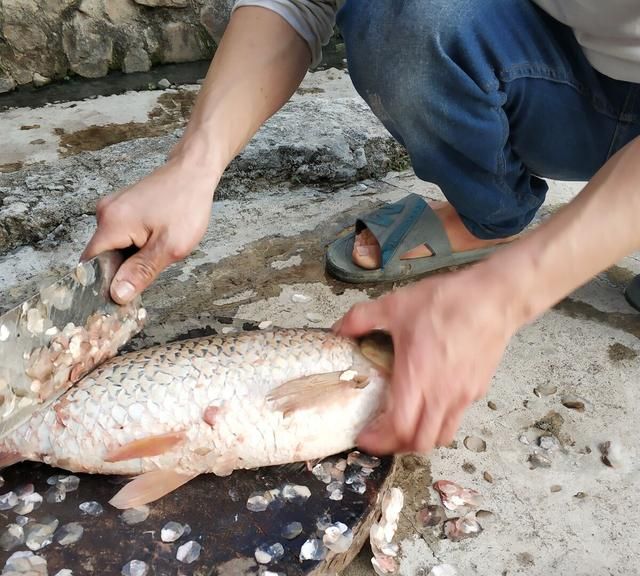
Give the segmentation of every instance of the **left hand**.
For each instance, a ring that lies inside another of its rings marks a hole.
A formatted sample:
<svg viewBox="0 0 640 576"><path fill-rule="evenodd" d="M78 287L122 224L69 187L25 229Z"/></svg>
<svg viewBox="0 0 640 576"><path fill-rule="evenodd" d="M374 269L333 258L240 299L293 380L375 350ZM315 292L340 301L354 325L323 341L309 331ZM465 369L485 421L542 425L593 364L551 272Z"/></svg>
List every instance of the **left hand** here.
<svg viewBox="0 0 640 576"><path fill-rule="evenodd" d="M508 311L510 307L504 296L504 286L483 272L482 263L473 268L429 278L389 294L377 300L356 305L333 328L343 336L358 337L375 330L383 330L391 334L394 344L395 356L389 401L382 414L362 432L357 443L365 451L376 454L400 452L429 453L435 445L447 445L451 443L466 409L470 404L484 396L510 338L517 328Z"/></svg>

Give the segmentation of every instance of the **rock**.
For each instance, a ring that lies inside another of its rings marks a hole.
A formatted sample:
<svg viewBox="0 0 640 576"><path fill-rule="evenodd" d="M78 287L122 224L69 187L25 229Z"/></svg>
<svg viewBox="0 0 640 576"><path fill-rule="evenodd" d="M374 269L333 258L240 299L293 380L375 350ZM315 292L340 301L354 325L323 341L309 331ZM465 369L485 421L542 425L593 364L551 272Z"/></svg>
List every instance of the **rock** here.
<svg viewBox="0 0 640 576"><path fill-rule="evenodd" d="M168 79L164 78L165 79L161 79L157 84L158 88L165 89L167 89L171 87L171 83Z"/></svg>
<svg viewBox="0 0 640 576"><path fill-rule="evenodd" d="M161 33L163 49L163 62L172 63L190 62L205 59L209 56L209 51L207 46L201 42L201 36L195 25L183 22L169 22L162 28Z"/></svg>
<svg viewBox="0 0 640 576"><path fill-rule="evenodd" d="M123 72L128 73L145 72L151 70L151 61L149 56L143 48L139 47L132 47L126 55L123 62Z"/></svg>
<svg viewBox="0 0 640 576"><path fill-rule="evenodd" d="M36 87L41 87L51 83L51 79L40 74L36 72L33 76L33 85Z"/></svg>
<svg viewBox="0 0 640 576"><path fill-rule="evenodd" d="M78 12L72 21L63 27L63 43L64 51L69 60L71 70L81 76L88 78L98 78L104 76L108 73L113 54L114 45L107 26Z"/></svg>
<svg viewBox="0 0 640 576"><path fill-rule="evenodd" d="M8 76L0 76L0 94L3 93L9 92L15 89L16 83L14 79Z"/></svg>
<svg viewBox="0 0 640 576"><path fill-rule="evenodd" d="M219 0L216 2L207 3L200 13L200 22L218 45L222 37L228 21L231 15L232 9L236 0Z"/></svg>

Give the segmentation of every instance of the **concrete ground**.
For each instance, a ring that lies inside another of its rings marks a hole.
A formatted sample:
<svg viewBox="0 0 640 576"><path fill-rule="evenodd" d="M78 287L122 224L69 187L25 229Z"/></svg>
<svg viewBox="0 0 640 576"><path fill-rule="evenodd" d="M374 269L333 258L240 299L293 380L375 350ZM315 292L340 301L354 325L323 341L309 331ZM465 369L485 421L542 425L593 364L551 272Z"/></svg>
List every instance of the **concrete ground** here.
<svg viewBox="0 0 640 576"><path fill-rule="evenodd" d="M535 322L520 331L512 341L501 364L486 401L477 402L467 413L454 447L435 451L427 461L406 457L397 483L405 490L407 502L400 529L402 576L427 575L434 565L449 563L462 575L636 575L640 561L640 528L635 517L640 502L639 449L640 316L627 305L622 294L627 281L640 270L640 255L632 255L592 280ZM399 199L409 191L440 199L440 190L416 179L389 138L353 92L345 73L332 70L310 76L292 104L276 117L235 164L221 190L206 237L190 258L166 271L144 297L151 316L145 338L148 343L204 325L211 316L232 316L286 326L329 326L355 303L380 295L393 286L359 287L343 285L326 277L322 266L323 246L363 211L381 202ZM94 225L94 199L136 180L162 161L187 117L197 86L171 91L150 91L47 106L40 109L14 109L1 113L0 184L0 248L1 308L6 310L75 262ZM482 507L495 515L478 537L455 543L441 537L438 530L416 526L415 511L438 500L430 485L437 479L447 479L477 490L485 497ZM554 183L539 217L544 218L565 204L581 186ZM621 452L614 469L602 463L599 446L610 440ZM365 549L344 576L371 574L370 553ZM478 454L464 447L465 436L478 436L486 440L487 450ZM535 445L543 430L557 438L558 446L546 452ZM537 450L548 458L551 466L531 469L527 458ZM293 303L290 296L297 291L312 297L307 304ZM307 319L308 312L319 313L323 321L314 324ZM549 395L537 397L535 387L543 387ZM584 404L582 412L564 406Z"/></svg>

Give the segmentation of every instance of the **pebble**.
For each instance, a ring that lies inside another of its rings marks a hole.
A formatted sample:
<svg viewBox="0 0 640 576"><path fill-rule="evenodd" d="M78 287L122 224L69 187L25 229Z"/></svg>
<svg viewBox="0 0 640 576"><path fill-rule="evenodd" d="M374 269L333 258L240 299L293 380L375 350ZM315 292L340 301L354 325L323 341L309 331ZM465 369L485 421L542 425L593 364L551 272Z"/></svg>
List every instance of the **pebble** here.
<svg viewBox="0 0 640 576"><path fill-rule="evenodd" d="M559 485L552 485L550 488L550 492L555 493L560 492L562 489L563 488Z"/></svg>
<svg viewBox="0 0 640 576"><path fill-rule="evenodd" d="M624 467L625 461L625 455L621 445L617 442L607 441L600 445L599 449L601 453L601 461L607 466L613 468L620 468Z"/></svg>
<svg viewBox="0 0 640 576"><path fill-rule="evenodd" d="M550 468L552 463L550 459L543 455L536 452L529 456L528 461L531 465L531 469L542 468Z"/></svg>
<svg viewBox="0 0 640 576"><path fill-rule="evenodd" d="M149 566L145 562L140 560L135 559L130 561L124 565L121 571L122 576L146 576L149 571Z"/></svg>
<svg viewBox="0 0 640 576"><path fill-rule="evenodd" d="M298 537L302 533L303 529L302 525L299 521L294 521L284 526L281 534L283 538L288 540L292 540Z"/></svg>
<svg viewBox="0 0 640 576"><path fill-rule="evenodd" d="M497 410L497 405L492 401L488 401L487 404L488 407L492 410Z"/></svg>
<svg viewBox="0 0 640 576"><path fill-rule="evenodd" d="M301 561L309 560L316 561L323 560L326 556L326 549L322 541L318 539L309 539L301 546L300 557L299 555Z"/></svg>
<svg viewBox="0 0 640 576"><path fill-rule="evenodd" d="M433 527L442 523L446 518L446 514L444 508L439 505L428 505L427 507L419 511L416 516L416 521L420 527Z"/></svg>
<svg viewBox="0 0 640 576"><path fill-rule="evenodd" d="M273 323L272 321L263 321L259 323L258 328L261 330L265 330L271 327Z"/></svg>
<svg viewBox="0 0 640 576"><path fill-rule="evenodd" d="M192 540L180 546L177 551L176 557L179 561L183 563L190 564L196 561L199 557L202 549L201 545L197 542Z"/></svg>
<svg viewBox="0 0 640 576"><path fill-rule="evenodd" d="M81 511L89 516L100 516L104 511L104 509L100 503L95 501L96 500L92 500L88 502L83 502L79 507Z"/></svg>
<svg viewBox="0 0 640 576"><path fill-rule="evenodd" d="M157 83L158 88L165 89L167 89L171 87L171 83L168 79L164 78Z"/></svg>
<svg viewBox="0 0 640 576"><path fill-rule="evenodd" d="M554 436L548 435L544 435L539 438L538 443L543 450L550 451L558 449L560 446L558 439Z"/></svg>
<svg viewBox="0 0 640 576"><path fill-rule="evenodd" d="M296 293L291 296L291 298L292 302L297 303L307 303L311 301L311 297L308 296L304 294Z"/></svg>
<svg viewBox="0 0 640 576"><path fill-rule="evenodd" d="M494 481L494 479L492 475L487 471L483 472L483 479L489 483L493 483Z"/></svg>
<svg viewBox="0 0 640 576"><path fill-rule="evenodd" d="M475 436L467 436L464 440L464 446L469 450L476 453L485 452L487 447L486 443L482 438Z"/></svg>
<svg viewBox="0 0 640 576"><path fill-rule="evenodd" d="M529 445L530 442L525 434L523 434L519 436L519 440L522 444L527 445Z"/></svg>
<svg viewBox="0 0 640 576"><path fill-rule="evenodd" d="M55 538L58 543L63 546L74 544L79 541L83 534L84 530L83 526L75 521L62 526L55 534Z"/></svg>
<svg viewBox="0 0 640 576"><path fill-rule="evenodd" d="M161 530L161 540L166 543L174 542L181 538L185 532L185 526L179 523L171 521L166 523Z"/></svg>
<svg viewBox="0 0 640 576"><path fill-rule="evenodd" d="M5 532L0 537L0 548L5 551L8 552L15 548L24 544L25 538L23 527L17 524L9 524Z"/></svg>
<svg viewBox="0 0 640 576"><path fill-rule="evenodd" d="M147 506L140 506L142 507L133 508L125 510L120 516L124 523L128 525L135 525L144 522L148 517L150 513L150 508Z"/></svg>
<svg viewBox="0 0 640 576"><path fill-rule="evenodd" d="M583 499L587 497L587 494L584 492L579 492L575 494L574 497L578 499Z"/></svg>
<svg viewBox="0 0 640 576"><path fill-rule="evenodd" d="M564 407L574 410L578 412L585 412L585 405L584 401L572 396L567 396L562 399L562 403Z"/></svg>
<svg viewBox="0 0 640 576"><path fill-rule="evenodd" d="M306 316L307 320L308 320L313 323L318 323L322 322L323 318L324 317L320 314L312 312L307 312L305 316Z"/></svg>
<svg viewBox="0 0 640 576"><path fill-rule="evenodd" d="M541 397L553 395L557 392L557 386L549 383L545 383L547 384L542 384L534 388L533 392L536 396Z"/></svg>

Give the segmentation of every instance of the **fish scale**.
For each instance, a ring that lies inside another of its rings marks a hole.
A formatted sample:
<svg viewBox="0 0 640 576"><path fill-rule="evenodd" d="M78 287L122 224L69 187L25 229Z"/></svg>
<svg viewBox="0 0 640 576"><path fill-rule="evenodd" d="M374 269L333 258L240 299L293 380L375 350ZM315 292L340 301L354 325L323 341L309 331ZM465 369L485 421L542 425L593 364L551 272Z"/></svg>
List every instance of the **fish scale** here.
<svg viewBox="0 0 640 576"><path fill-rule="evenodd" d="M80 472L134 475L163 470L190 477L203 473L227 474L238 468L251 468L320 458L352 448L359 432L377 411L386 385L386 372L364 355L359 343L321 330L277 330L187 340L125 354L109 361L84 378L49 408L39 413L0 444L0 451ZM284 400L293 402L294 409L285 409L269 395L296 382ZM168 447L155 453L140 452L136 442L148 440ZM349 369L365 379L366 386L340 380L339 375ZM106 453L129 447L134 451L124 459L110 461ZM324 374L318 389L308 386L308 379ZM211 421L204 420L208 408L213 409Z"/></svg>

